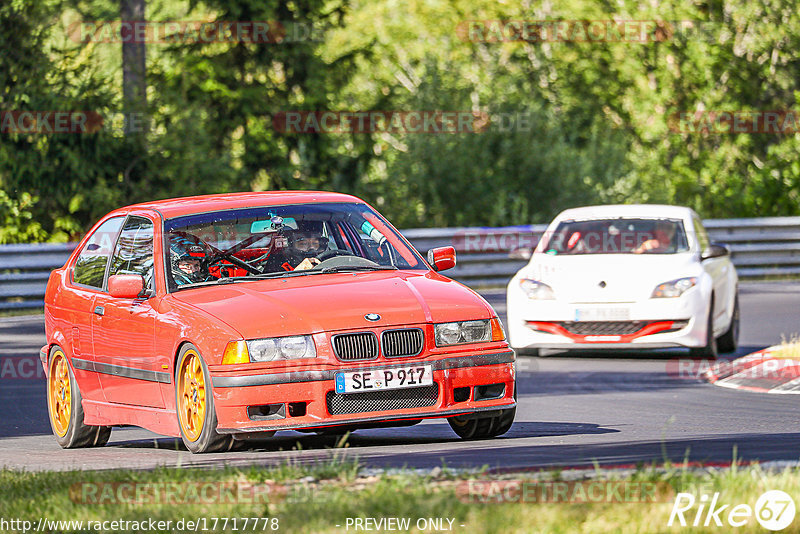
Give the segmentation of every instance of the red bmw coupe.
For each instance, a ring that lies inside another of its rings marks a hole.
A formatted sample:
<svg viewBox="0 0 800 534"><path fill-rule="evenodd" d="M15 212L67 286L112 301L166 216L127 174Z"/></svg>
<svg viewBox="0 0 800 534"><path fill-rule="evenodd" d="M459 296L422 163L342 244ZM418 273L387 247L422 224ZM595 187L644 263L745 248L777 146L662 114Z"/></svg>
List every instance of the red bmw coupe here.
<svg viewBox="0 0 800 534"><path fill-rule="evenodd" d="M46 343L39 354L47 375L47 397L51 426L58 442L65 448L104 445L114 425L134 425L168 436L179 436L192 453L229 449L234 440L286 430L321 432L379 426L409 426L427 418L447 418L454 431L464 439L495 437L509 431L515 415L515 359L494 309L474 291L437 273L456 264L453 247L431 249L426 261L379 213L356 197L326 192L270 192L216 195L158 201L121 208L103 217L81 242L64 267L52 272L45 297Z"/></svg>

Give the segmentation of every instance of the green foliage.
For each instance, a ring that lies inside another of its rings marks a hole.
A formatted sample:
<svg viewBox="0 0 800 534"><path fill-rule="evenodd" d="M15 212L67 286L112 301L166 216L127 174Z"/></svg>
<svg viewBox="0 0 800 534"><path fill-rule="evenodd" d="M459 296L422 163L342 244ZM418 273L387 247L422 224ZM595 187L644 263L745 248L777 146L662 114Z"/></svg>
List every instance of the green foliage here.
<svg viewBox="0 0 800 534"><path fill-rule="evenodd" d="M32 242L41 240L45 235L41 225L33 219L31 208L37 200L27 193L23 193L18 201L10 198L6 192L0 190L0 244Z"/></svg>
<svg viewBox="0 0 800 534"><path fill-rule="evenodd" d="M670 1L653 4L575 0L538 6L482 0L308 0L148 0L146 13L151 21L272 21L314 29L314 39L288 42L153 43L147 44L148 131L130 138L107 128L90 135L0 133L0 189L39 225L36 230L3 230L7 240L73 239L109 209L136 201L215 192L273 189L326 189L358 194L375 205L398 226L502 225L546 222L558 211L575 205L611 202L663 202L690 205L706 217L800 215L799 134L727 134L675 131L670 118L683 111L793 110L798 101L800 18L793 4L785 0L756 4L742 0L705 4ZM115 0L17 0L0 6L0 110L92 110L108 115L122 110L120 44L78 41L69 37L71 22L113 19L120 14ZM559 20L695 21L709 23L710 33L677 32L658 42L470 42L457 29L467 20ZM284 134L271 124L277 113L295 110L470 111L494 118L480 133L435 134L389 133ZM530 127L507 124L525 115Z"/></svg>

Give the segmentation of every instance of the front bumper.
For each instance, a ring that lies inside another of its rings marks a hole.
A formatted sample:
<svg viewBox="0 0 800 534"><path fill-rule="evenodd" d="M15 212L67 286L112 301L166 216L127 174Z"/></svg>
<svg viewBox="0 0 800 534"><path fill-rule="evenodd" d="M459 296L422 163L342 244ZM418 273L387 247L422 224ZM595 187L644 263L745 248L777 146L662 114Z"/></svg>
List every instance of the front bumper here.
<svg viewBox="0 0 800 534"><path fill-rule="evenodd" d="M637 302L623 303L566 303L558 301L530 301L523 295L509 294L508 323L509 342L514 349L573 349L590 350L649 349L679 347L689 348L705 346L708 311L707 300L699 290L693 289L682 297L673 299L649 299ZM628 310L627 322L641 322L642 329L622 335L578 335L563 327L564 323L578 324L576 311L580 308L624 308Z"/></svg>
<svg viewBox="0 0 800 534"><path fill-rule="evenodd" d="M252 375L212 373L215 406L218 419L218 432L231 434L282 430L311 429L343 425L352 425L486 413L514 407L515 356L511 350L498 352L430 358L399 363L365 362L357 368L349 367L345 369L330 367L317 369ZM335 374L340 371L368 371L405 367L416 364L432 364L435 393L430 395L432 389L426 389L427 400L413 398L419 388L374 391L363 402L363 411L355 403L349 402L351 413L332 414L330 408L333 401L341 401L349 395L335 395ZM268 414L254 416L248 407L271 406ZM417 406L401 406L408 402ZM495 389L484 389L491 384Z"/></svg>
<svg viewBox="0 0 800 534"><path fill-rule="evenodd" d="M46 345L40 349L39 354L40 361L44 371L46 377L48 370L48 353L49 347Z"/></svg>

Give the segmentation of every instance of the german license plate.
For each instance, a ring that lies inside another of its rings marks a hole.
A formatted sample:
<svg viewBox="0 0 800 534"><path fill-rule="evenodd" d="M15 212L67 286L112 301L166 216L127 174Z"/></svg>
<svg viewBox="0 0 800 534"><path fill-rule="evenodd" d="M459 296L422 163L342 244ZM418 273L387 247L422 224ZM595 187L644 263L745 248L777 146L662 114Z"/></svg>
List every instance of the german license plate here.
<svg viewBox="0 0 800 534"><path fill-rule="evenodd" d="M625 321L630 319L630 309L626 307L610 307L606 308L577 308L575 311L575 321Z"/></svg>
<svg viewBox="0 0 800 534"><path fill-rule="evenodd" d="M336 394L381 390L388 390L433 385L432 367L428 365L415 365L411 366L380 369L362 370L350 372L337 372L335 377Z"/></svg>

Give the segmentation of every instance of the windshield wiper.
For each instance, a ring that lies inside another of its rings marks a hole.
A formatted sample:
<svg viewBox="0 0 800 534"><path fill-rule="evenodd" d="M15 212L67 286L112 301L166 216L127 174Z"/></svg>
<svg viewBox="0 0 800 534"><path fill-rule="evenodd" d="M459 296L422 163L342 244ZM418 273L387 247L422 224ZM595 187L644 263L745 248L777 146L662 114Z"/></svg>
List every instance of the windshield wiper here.
<svg viewBox="0 0 800 534"><path fill-rule="evenodd" d="M326 268L321 270L315 269L292 271L266 273L257 275L245 276L226 277L215 280L184 285L180 285L175 289L179 290L216 285L223 285L238 282L242 282L259 280L322 274L345 272L360 272L384 270L399 270L394 266L368 266L360 265L358 266L339 266Z"/></svg>
<svg viewBox="0 0 800 534"><path fill-rule="evenodd" d="M365 266L367 265L351 266L342 265L338 266L325 268L317 272L328 273L332 273L354 271L367 271L390 270L397 270L398 268L394 266Z"/></svg>
<svg viewBox="0 0 800 534"><path fill-rule="evenodd" d="M266 273L257 275L245 276L224 277L219 279L178 286L176 289L179 290L216 285L223 285L238 282L252 281L265 279L289 277L306 275L320 273L321 271L304 270L302 271L293 271Z"/></svg>
<svg viewBox="0 0 800 534"><path fill-rule="evenodd" d="M278 278L307 275L310 274L314 274L314 271L308 270L302 270L298 271L281 271L250 276L240 277L232 277L238 280L244 281L251 280L258 280L263 279Z"/></svg>

